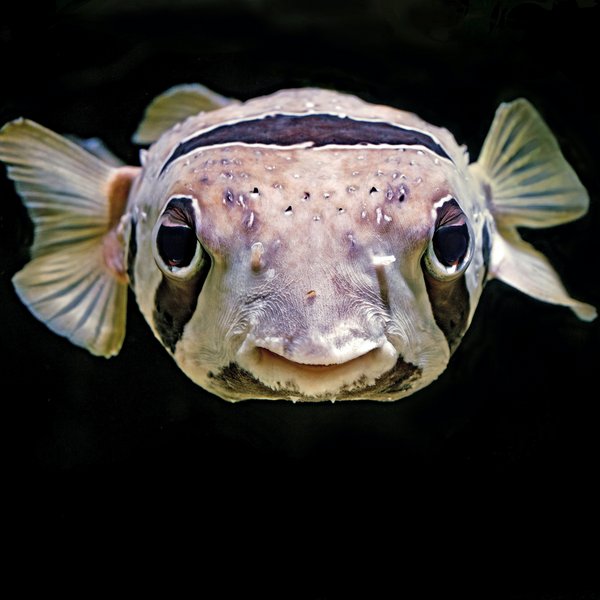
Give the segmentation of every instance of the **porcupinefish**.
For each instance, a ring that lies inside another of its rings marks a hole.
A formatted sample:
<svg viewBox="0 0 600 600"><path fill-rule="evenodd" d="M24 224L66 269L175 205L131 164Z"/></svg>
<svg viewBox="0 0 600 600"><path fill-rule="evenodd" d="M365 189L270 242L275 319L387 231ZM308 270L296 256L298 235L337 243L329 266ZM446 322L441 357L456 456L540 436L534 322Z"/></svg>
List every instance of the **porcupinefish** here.
<svg viewBox="0 0 600 600"><path fill-rule="evenodd" d="M20 118L5 125L0 134L0 153L36 227L30 261L13 279L16 292L33 314L50 328L98 356L117 355L124 340L128 286L152 331L186 375L199 385L226 400L281 399L308 401L357 399L396 400L415 392L438 378L470 324L485 283L495 277L540 300L570 307L580 319L593 320L596 309L570 297L547 258L520 237L517 227L548 227L574 220L587 212L589 197L546 124L528 101L520 99L499 106L477 162L472 162L450 132L395 108L367 103L354 96L321 89L290 89L242 102L226 98L198 85L183 85L168 90L150 105L133 141L151 146L140 152L141 167L118 165L100 159L79 145L31 121Z"/></svg>

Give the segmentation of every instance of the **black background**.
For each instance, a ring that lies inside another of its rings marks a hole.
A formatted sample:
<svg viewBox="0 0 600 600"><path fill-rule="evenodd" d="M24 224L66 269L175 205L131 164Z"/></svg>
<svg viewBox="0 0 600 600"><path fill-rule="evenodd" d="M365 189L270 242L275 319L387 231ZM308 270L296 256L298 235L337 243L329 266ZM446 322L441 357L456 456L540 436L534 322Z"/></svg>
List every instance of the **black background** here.
<svg viewBox="0 0 600 600"><path fill-rule="evenodd" d="M9 279L26 261L32 230L10 182L0 180L0 349L2 357L6 497L16 502L7 517L18 533L16 557L27 565L56 564L61 584L72 581L74 555L83 563L105 543L103 580L118 570L131 571L134 557L147 556L145 582L162 573L162 553L188 556L179 566L202 588L214 565L225 565L219 586L226 591L235 580L248 590L265 590L284 564L290 570L278 597L328 598L364 580L366 597L383 597L402 588L409 574L420 573L421 593L432 583L484 598L596 598L590 578L597 568L598 461L600 457L598 392L599 326L578 321L567 309L541 304L495 281L487 286L467 336L438 381L406 400L387 404L364 402L306 405L252 401L231 405L206 393L186 379L152 335L130 298L126 340L121 355L108 361L90 356L40 325L17 300ZM174 84L199 82L227 96L246 99L287 87L320 86L354 93L367 100L411 110L432 123L448 127L476 158L498 103L522 96L532 101L549 124L592 197L589 215L570 225L523 234L547 254L574 296L600 307L598 272L600 94L593 89L598 76L599 9L590 1L394 0L329 2L272 0L64 1L15 5L0 19L0 123L23 115L59 132L101 138L121 158L136 165L138 149L129 141L150 99ZM251 576L240 576L240 567L255 562ZM377 592L385 575L393 586ZM365 570L372 563L386 565L378 571ZM331 573L317 584L314 573Z"/></svg>

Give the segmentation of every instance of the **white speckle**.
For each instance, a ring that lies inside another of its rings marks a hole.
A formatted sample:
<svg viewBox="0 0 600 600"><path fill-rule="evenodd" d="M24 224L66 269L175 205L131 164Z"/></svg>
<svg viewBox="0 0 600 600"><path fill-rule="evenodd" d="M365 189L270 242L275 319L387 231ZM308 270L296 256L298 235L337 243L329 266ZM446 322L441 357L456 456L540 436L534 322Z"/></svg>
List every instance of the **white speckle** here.
<svg viewBox="0 0 600 600"><path fill-rule="evenodd" d="M324 194L323 192L323 197L326 199L330 198L331 194L329 192L325 192Z"/></svg>
<svg viewBox="0 0 600 600"><path fill-rule="evenodd" d="M305 102L305 107L308 108L314 108L315 106L316 105L312 102L309 101Z"/></svg>
<svg viewBox="0 0 600 600"><path fill-rule="evenodd" d="M385 174L383 170L378 169L376 172L376 176L381 176Z"/></svg>
<svg viewBox="0 0 600 600"><path fill-rule="evenodd" d="M172 129L174 131L179 131L181 128L181 123L179 122L175 124Z"/></svg>
<svg viewBox="0 0 600 600"><path fill-rule="evenodd" d="M266 168L265 169L269 171L271 171L275 170L275 166L273 165L268 165L264 167Z"/></svg>
<svg viewBox="0 0 600 600"><path fill-rule="evenodd" d="M393 172L395 173L392 173L392 178L394 179L398 178L399 174L397 172Z"/></svg>
<svg viewBox="0 0 600 600"><path fill-rule="evenodd" d="M353 171L352 174L354 176L358 176L360 173L360 171Z"/></svg>
<svg viewBox="0 0 600 600"><path fill-rule="evenodd" d="M390 222L392 221L392 217L388 215L384 214L383 217L386 222Z"/></svg>
<svg viewBox="0 0 600 600"><path fill-rule="evenodd" d="M301 177L300 174L296 173L294 173L293 176L293 178L297 179Z"/></svg>
<svg viewBox="0 0 600 600"><path fill-rule="evenodd" d="M338 105L335 105L334 108L336 110L342 110L342 106Z"/></svg>
<svg viewBox="0 0 600 600"><path fill-rule="evenodd" d="M434 164L439 165L440 163L439 159L438 158L434 158Z"/></svg>
<svg viewBox="0 0 600 600"><path fill-rule="evenodd" d="M407 178L405 174L401 174L400 177L400 179L404 179L406 180Z"/></svg>
<svg viewBox="0 0 600 600"><path fill-rule="evenodd" d="M250 214L250 216L247 222L247 228L251 228L254 222L254 214L253 210Z"/></svg>
<svg viewBox="0 0 600 600"><path fill-rule="evenodd" d="M146 221L148 217L147 213L146 212L142 210L140 214L141 215L141 219L142 221Z"/></svg>
<svg viewBox="0 0 600 600"><path fill-rule="evenodd" d="M393 255L389 255L385 256L372 256L372 264L377 267L380 266L386 266L391 264L396 261L396 257Z"/></svg>
<svg viewBox="0 0 600 600"><path fill-rule="evenodd" d="M354 186L348 186L347 188L347 192L351 193L356 192L358 188Z"/></svg>
<svg viewBox="0 0 600 600"><path fill-rule="evenodd" d="M240 194L238 198L238 204L244 208L246 208L245 200L243 195Z"/></svg>
<svg viewBox="0 0 600 600"><path fill-rule="evenodd" d="M222 165L226 166L227 165L231 163L230 159L224 158L220 161Z"/></svg>
<svg viewBox="0 0 600 600"><path fill-rule="evenodd" d="M254 271L258 271L263 265L262 257L264 253L264 248L262 242L254 242L251 247L251 267Z"/></svg>
<svg viewBox="0 0 600 600"><path fill-rule="evenodd" d="M421 177L417 177L414 182L417 185L421 184L423 180Z"/></svg>
<svg viewBox="0 0 600 600"><path fill-rule="evenodd" d="M314 216L313 217L313 221L320 221L320 216L316 215Z"/></svg>
<svg viewBox="0 0 600 600"><path fill-rule="evenodd" d="M228 179L233 179L234 175L230 172L223 172L219 175L223 178Z"/></svg>
<svg viewBox="0 0 600 600"><path fill-rule="evenodd" d="M361 213L361 218L364 219L367 217L367 213L366 210L362 210Z"/></svg>
<svg viewBox="0 0 600 600"><path fill-rule="evenodd" d="M148 154L148 151L145 149L141 149L139 153L139 160L142 167L144 167L145 166Z"/></svg>
<svg viewBox="0 0 600 600"><path fill-rule="evenodd" d="M254 151L255 155L259 156L263 154L261 150L259 149L257 149Z"/></svg>
<svg viewBox="0 0 600 600"><path fill-rule="evenodd" d="M270 268L272 269L268 269L265 274L267 279L272 279L275 277L275 273L274 269Z"/></svg>
<svg viewBox="0 0 600 600"><path fill-rule="evenodd" d="M347 236L350 242L351 246L355 246L355 240L353 235L352 234L348 234Z"/></svg>
<svg viewBox="0 0 600 600"><path fill-rule="evenodd" d="M274 183L272 187L276 189L281 189L283 188L282 184L275 182L277 183Z"/></svg>
<svg viewBox="0 0 600 600"><path fill-rule="evenodd" d="M245 172L241 172L240 175L240 177L245 179L249 177L249 174Z"/></svg>
<svg viewBox="0 0 600 600"><path fill-rule="evenodd" d="M276 110L280 110L281 109L281 105L279 104L275 105L274 107Z"/></svg>
<svg viewBox="0 0 600 600"><path fill-rule="evenodd" d="M365 158L365 156L364 155L360 155L356 158L359 160L364 160Z"/></svg>
<svg viewBox="0 0 600 600"><path fill-rule="evenodd" d="M186 167L190 165L190 160L186 160L184 163L184 167L185 165Z"/></svg>
<svg viewBox="0 0 600 600"><path fill-rule="evenodd" d="M382 209L379 207L377 207L376 210L376 216L377 224L380 224L383 216Z"/></svg>
<svg viewBox="0 0 600 600"><path fill-rule="evenodd" d="M416 162L415 164L415 161L411 160L409 163L410 166L415 166Z"/></svg>
<svg viewBox="0 0 600 600"><path fill-rule="evenodd" d="M291 161L292 159L292 157L290 156L286 156L284 157L286 161Z"/></svg>
<svg viewBox="0 0 600 600"><path fill-rule="evenodd" d="M423 154L424 156L424 152L421 150L417 150L417 154L422 156Z"/></svg>

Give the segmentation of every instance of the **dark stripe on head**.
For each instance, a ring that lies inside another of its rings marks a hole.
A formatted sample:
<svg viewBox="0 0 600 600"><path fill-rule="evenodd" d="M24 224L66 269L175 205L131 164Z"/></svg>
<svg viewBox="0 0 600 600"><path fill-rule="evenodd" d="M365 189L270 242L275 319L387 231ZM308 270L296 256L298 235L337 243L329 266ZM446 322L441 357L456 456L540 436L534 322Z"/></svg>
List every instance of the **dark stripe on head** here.
<svg viewBox="0 0 600 600"><path fill-rule="evenodd" d="M135 285L134 270L135 259L137 254L137 223L133 218L131 221L131 230L129 240L128 250L127 257L127 272L131 288L134 289Z"/></svg>
<svg viewBox="0 0 600 600"><path fill-rule="evenodd" d="M436 322L446 337L451 353L456 349L467 328L470 305L470 298L464 275L452 281L439 281L425 274L425 282L433 313Z"/></svg>
<svg viewBox="0 0 600 600"><path fill-rule="evenodd" d="M173 161L199 148L212 145L232 143L261 144L287 146L311 142L314 147L334 145L385 144L390 145L419 145L427 148L443 158L449 159L448 154L432 137L423 132L404 128L388 123L357 120L328 114L295 115L284 115L278 114L217 127L186 140L178 145L161 169L161 175Z"/></svg>
<svg viewBox="0 0 600 600"><path fill-rule="evenodd" d="M156 329L164 345L173 353L183 334L185 326L192 317L196 309L198 298L211 266L208 256L203 262L202 266L197 274L193 279L184 281L176 281L164 275L158 287L155 298L155 308L153 316Z"/></svg>
<svg viewBox="0 0 600 600"><path fill-rule="evenodd" d="M488 226L486 222L483 227L482 234L482 256L485 270L483 279L486 280L488 275L491 253L491 238Z"/></svg>

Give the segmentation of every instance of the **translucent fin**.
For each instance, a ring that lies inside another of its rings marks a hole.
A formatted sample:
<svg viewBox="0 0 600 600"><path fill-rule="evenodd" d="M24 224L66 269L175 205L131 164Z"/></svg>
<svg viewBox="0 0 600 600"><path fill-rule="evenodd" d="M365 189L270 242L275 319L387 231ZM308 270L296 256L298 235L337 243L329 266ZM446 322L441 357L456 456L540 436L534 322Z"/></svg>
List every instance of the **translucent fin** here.
<svg viewBox="0 0 600 600"><path fill-rule="evenodd" d="M537 299L570 307L582 320L593 320L596 316L595 308L570 297L546 257L529 244L522 240L517 230L518 226L537 228L549 227L568 222L586 214L589 203L588 194L575 173L563 156L555 138L532 105L523 99L499 106L477 162L470 168L483 184L489 209L495 220L495 232L492 243L490 274Z"/></svg>
<svg viewBox="0 0 600 600"><path fill-rule="evenodd" d="M83 148L110 166L117 167L124 166L124 163L109 150L102 140L96 137L90 138L81 138L75 135L66 135L65 137Z"/></svg>
<svg viewBox="0 0 600 600"><path fill-rule="evenodd" d="M54 331L96 355L109 356L117 354L122 344L125 331L127 280L124 271L124 252L119 235L119 223L131 181L137 170L126 167L113 169L74 143L31 121L19 119L4 126L0 132L0 159L8 164L8 176L13 179L35 225L34 241L31 251L32 260L13 279L17 293L34 315Z"/></svg>
<svg viewBox="0 0 600 600"><path fill-rule="evenodd" d="M148 107L142 121L133 137L134 143L143 144L150 144L157 140L163 133L182 120L199 113L218 109L233 103L237 104L240 101L222 96L199 84L186 84L173 87L154 99Z"/></svg>
<svg viewBox="0 0 600 600"><path fill-rule="evenodd" d="M565 160L554 136L532 105L524 98L500 105L485 141L479 159L474 167L490 187L491 207L496 219L505 226L513 225L537 228L553 226L576 219L587 212L589 202L588 195L574 171Z"/></svg>
<svg viewBox="0 0 600 600"><path fill-rule="evenodd" d="M597 314L596 309L590 305L571 298L563 286L559 277L545 256L528 243L521 239L517 231L513 229L504 229L496 234L492 249L490 274L525 293L535 298L546 302L570 307L581 320L590 321L596 318Z"/></svg>

